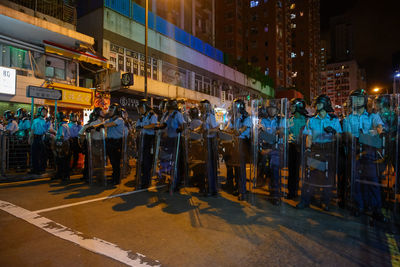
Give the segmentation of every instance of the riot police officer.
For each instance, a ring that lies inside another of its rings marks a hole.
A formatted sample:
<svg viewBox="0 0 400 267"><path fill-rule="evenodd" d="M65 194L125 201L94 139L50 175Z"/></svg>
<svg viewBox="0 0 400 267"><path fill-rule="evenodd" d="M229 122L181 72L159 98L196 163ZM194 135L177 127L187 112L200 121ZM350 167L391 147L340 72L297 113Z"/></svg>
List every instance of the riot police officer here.
<svg viewBox="0 0 400 267"><path fill-rule="evenodd" d="M48 111L45 106L40 106L37 111L37 118L33 120L30 135L29 142L31 145L32 169L30 174L40 174L44 172L46 167L46 163L45 148L43 140L44 134L49 130L49 126L45 119L47 117Z"/></svg>
<svg viewBox="0 0 400 267"><path fill-rule="evenodd" d="M202 117L202 126L204 133L204 140L206 140L207 146L207 158L206 167L207 169L208 195L213 196L217 196L217 165L218 155L216 143L216 137L218 129L218 125L213 111L210 103L208 99L204 99L200 102L200 106ZM202 187L205 188L205 186Z"/></svg>
<svg viewBox="0 0 400 267"><path fill-rule="evenodd" d="M259 115L261 116L260 129L260 133L259 138L261 142L261 165L260 172L263 179L265 175L270 177L270 192L271 200L274 205L280 205L280 180L281 156L281 149L282 143L281 132L286 125L285 119L279 116L279 106L277 100L267 100L266 104L266 108L259 109Z"/></svg>
<svg viewBox="0 0 400 267"><path fill-rule="evenodd" d="M136 128L141 131L143 136L142 139L143 143L141 143L140 147L139 156L141 160L138 160L138 164L141 164L140 169L141 171L140 176L141 185L138 186L142 189L147 188L151 185L151 169L153 165L153 154L155 137L155 133L154 128L158 127L158 121L157 116L150 106L148 104L148 99L141 99L139 103L139 111L141 115L140 119L136 122Z"/></svg>
<svg viewBox="0 0 400 267"><path fill-rule="evenodd" d="M30 119L28 115L27 117L27 113L25 109L24 108L20 108L18 109L17 109L18 127L19 131L24 131L24 136L28 136L28 132L30 128Z"/></svg>
<svg viewBox="0 0 400 267"><path fill-rule="evenodd" d="M247 113L244 101L240 99L236 99L234 102L234 111L237 115L235 123L234 128L239 139L239 158L240 164L239 168L235 167L235 173L239 189L239 193L238 200L245 200L247 194L246 183L246 164L249 159L250 155L250 137L252 124L251 119L248 113Z"/></svg>
<svg viewBox="0 0 400 267"><path fill-rule="evenodd" d="M302 132L308 120L305 100L298 98L291 100L291 104L290 106L292 115L289 119L288 123L289 143L289 161L288 194L288 199L296 198L299 184L299 175L301 152L301 148Z"/></svg>
<svg viewBox="0 0 400 267"><path fill-rule="evenodd" d="M72 169L76 169L79 157L80 150L78 138L79 132L80 131L82 127L78 122L78 114L71 112L69 116L69 121L68 125L70 132L71 155L73 160L72 163Z"/></svg>
<svg viewBox="0 0 400 267"><path fill-rule="evenodd" d="M114 103L110 105L109 110L107 116L108 118L105 122L92 126L89 129L95 128L99 130L104 126L107 130L106 150L112 166L113 171L112 176L114 186L115 185L119 184L121 180L121 160L122 144L122 140L124 132L124 121L121 116L122 116L121 108L118 103Z"/></svg>
<svg viewBox="0 0 400 267"><path fill-rule="evenodd" d="M296 208L304 208L309 206L312 195L316 189L322 188L322 207L325 211L329 211L329 203L332 196L332 192L335 188L336 184L337 156L338 135L342 132L341 126L338 118L333 114L333 110L330 99L327 95L322 94L314 99L314 105L316 113L313 117L308 120L304 133L307 137L305 146L306 152L303 157L303 163L304 178L302 186L301 201ZM304 166L307 166L307 171ZM311 159L315 161L313 163Z"/></svg>
<svg viewBox="0 0 400 267"><path fill-rule="evenodd" d="M105 174L103 168L102 168L105 164L105 146L104 133L97 131L93 130L92 126L101 124L104 120L104 113L102 107L95 107L92 113L90 114L88 123L82 127L79 133L80 140L81 146L85 148L83 150L85 154L85 160L83 174L83 180L87 181L89 177L89 160L92 160L92 169L99 169L98 173L96 173L96 176L101 176L100 179L104 179ZM92 154L90 159L89 157L88 152L88 142L92 142ZM85 134L90 132L91 134L90 139L88 138L85 139ZM104 173L100 173L101 170Z"/></svg>
<svg viewBox="0 0 400 267"><path fill-rule="evenodd" d="M70 129L68 125L67 117L63 111L59 111L56 116L57 130L55 142L55 150L54 148L55 156L56 170L56 174L54 178L63 180L64 181L68 181L70 178L70 161L71 157L70 148L71 147L70 138L71 138Z"/></svg>
<svg viewBox="0 0 400 267"><path fill-rule="evenodd" d="M18 131L18 124L15 119L14 114L14 112L8 110L4 112L4 119L6 120L7 124L5 129L8 134L12 135Z"/></svg>
<svg viewBox="0 0 400 267"><path fill-rule="evenodd" d="M164 114L164 118L162 118L162 123L166 125L167 142L166 147L167 145L169 151L174 152L171 154L177 154L176 158L179 160L175 161L173 168L175 169L173 173L177 177L171 177L172 180L174 180L173 183L174 188L171 189L174 191L179 191L181 179L183 172L182 164L184 164L181 159L182 155L181 154L181 149L179 149L180 145L180 135L183 130L184 124L184 119L182 113L179 112L177 102L175 99L170 99L167 104L167 113Z"/></svg>
<svg viewBox="0 0 400 267"><path fill-rule="evenodd" d="M16 134L18 143L20 148L16 153L18 159L19 159L16 167L20 170L26 170L28 164L27 159L28 159L29 147L28 141L30 125L30 120L25 109L23 108L22 108L17 109L18 126L18 130Z"/></svg>
<svg viewBox="0 0 400 267"><path fill-rule="evenodd" d="M373 216L379 219L384 218L380 210L382 205L379 179L378 175L379 149L379 136L382 132L384 123L379 115L367 111L368 103L368 97L366 93L363 89L358 89L351 92L349 97L352 113L347 116L343 122L343 130L348 139L348 149L350 156L350 164L351 168L350 172L352 188L352 193L354 204L354 215L359 216L363 211L372 210Z"/></svg>

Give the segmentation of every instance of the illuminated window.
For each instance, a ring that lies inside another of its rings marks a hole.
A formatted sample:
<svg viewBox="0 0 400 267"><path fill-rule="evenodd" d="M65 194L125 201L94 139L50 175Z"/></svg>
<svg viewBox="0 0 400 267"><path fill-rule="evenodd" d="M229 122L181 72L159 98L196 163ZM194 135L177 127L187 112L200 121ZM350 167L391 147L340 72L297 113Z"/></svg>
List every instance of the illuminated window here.
<svg viewBox="0 0 400 267"><path fill-rule="evenodd" d="M295 58L297 56L296 53L292 52L291 53L291 58Z"/></svg>
<svg viewBox="0 0 400 267"><path fill-rule="evenodd" d="M300 12L300 16L303 16L304 14L304 12Z"/></svg>
<svg viewBox="0 0 400 267"><path fill-rule="evenodd" d="M251 8L255 7L259 5L259 1L250 1L250 6Z"/></svg>
<svg viewBox="0 0 400 267"><path fill-rule="evenodd" d="M295 3L291 4L290 9L294 9L295 8L295 4L293 4Z"/></svg>
<svg viewBox="0 0 400 267"><path fill-rule="evenodd" d="M296 15L294 14L290 14L290 18L293 19L297 18L296 17Z"/></svg>

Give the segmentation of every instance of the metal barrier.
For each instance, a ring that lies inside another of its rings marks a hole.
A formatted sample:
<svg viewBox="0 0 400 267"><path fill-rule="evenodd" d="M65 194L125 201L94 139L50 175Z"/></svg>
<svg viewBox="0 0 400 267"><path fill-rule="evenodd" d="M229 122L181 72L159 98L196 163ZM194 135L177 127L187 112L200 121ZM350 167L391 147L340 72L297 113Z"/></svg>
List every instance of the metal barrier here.
<svg viewBox="0 0 400 267"><path fill-rule="evenodd" d="M7 174L15 172L25 172L29 169L30 165L30 146L26 137L15 135L9 135L3 132L4 133L0 133L0 161L1 175L4 176Z"/></svg>

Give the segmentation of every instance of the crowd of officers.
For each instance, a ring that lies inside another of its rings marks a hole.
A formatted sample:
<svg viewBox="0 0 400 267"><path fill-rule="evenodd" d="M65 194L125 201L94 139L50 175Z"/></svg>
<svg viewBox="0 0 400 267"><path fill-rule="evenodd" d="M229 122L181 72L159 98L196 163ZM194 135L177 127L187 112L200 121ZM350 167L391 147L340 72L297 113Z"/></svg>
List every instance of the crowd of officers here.
<svg viewBox="0 0 400 267"><path fill-rule="evenodd" d="M134 153L126 150L126 137L133 132L135 141L131 145L135 151L137 188L148 188L152 183L152 178L157 176L162 180L161 170L169 173L171 192L178 191L181 186L188 183L199 187L201 192L208 196L218 196L220 162L225 162L227 176L224 189L242 200L246 199L249 186L248 163L257 169L255 186L263 186L268 182L269 198L274 205L280 205L283 194L290 199L297 198L301 182L300 201L296 208L302 209L308 207L318 191L321 199L321 207L328 211L334 192L342 205L350 196L355 216L370 210L376 218L380 218L383 198L379 180L389 164L398 166L398 144L398 117L398 112L389 109L391 97L386 95L376 98L378 110L371 112L368 97L364 90L355 90L350 94L345 113L336 116L328 96L322 95L315 98L312 106L315 111L313 115L308 114L305 101L299 98L286 102L282 100L266 100L248 114L244 100L236 99L228 110L228 121L223 125L218 125L211 102L203 99L199 105L186 110L183 99L164 99L154 110L145 98L139 101L138 109L140 116L139 121L132 123L128 118L127 112L116 103L110 105L107 113L101 108L94 109L87 124L82 127L73 112L68 116L62 112L57 112L54 125L48 118L48 110L43 106L38 109L36 117L31 124L29 114L23 109L18 109L16 117L10 110L5 112L4 117L7 122L4 130L8 133L26 136L31 147L32 174L44 173L49 156L46 151L46 140L52 140L51 150L54 154L56 170L55 179L69 180L72 160L72 169L76 166L79 153L83 151L86 156L85 140L90 132L94 148L106 153L112 166L112 184L119 184L121 180L121 167L130 162L123 162L123 153ZM386 142L393 149L386 148L386 153L391 155L389 160L382 158L382 146L379 150L369 141L361 141L365 134L379 137L386 136ZM287 192L283 192L283 177L283 169L287 169ZM88 165L85 161L84 179L88 179ZM288 115L283 109L287 103ZM202 139L200 147L195 142ZM165 154L170 155L163 161Z"/></svg>

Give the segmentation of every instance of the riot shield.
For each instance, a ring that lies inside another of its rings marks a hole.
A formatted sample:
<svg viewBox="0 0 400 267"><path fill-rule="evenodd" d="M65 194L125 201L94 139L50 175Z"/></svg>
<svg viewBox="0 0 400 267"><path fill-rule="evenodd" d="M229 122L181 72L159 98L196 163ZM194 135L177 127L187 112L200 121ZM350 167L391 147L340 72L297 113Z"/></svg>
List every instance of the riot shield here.
<svg viewBox="0 0 400 267"><path fill-rule="evenodd" d="M142 187L142 167L143 161L144 139L144 135L143 131L139 130L137 132L137 144L138 142L137 148L138 148L137 152L136 169L136 189L141 189Z"/></svg>
<svg viewBox="0 0 400 267"><path fill-rule="evenodd" d="M248 175L250 181L249 186L249 191L255 194L255 190L257 181L258 170L259 142L258 144L259 136L259 119L258 115L259 108L262 104L262 100L256 99L251 101L251 115L250 113L251 119L251 133L250 157L246 161L250 164L249 168L250 172L249 177Z"/></svg>
<svg viewBox="0 0 400 267"><path fill-rule="evenodd" d="M166 131L162 130L157 130L155 140L154 158L153 165L151 172L152 177L156 176L159 183L167 182L168 181L170 185L170 194L172 194L178 183L180 178L178 166L179 160L179 151L181 148L181 133L179 133L177 137L168 137Z"/></svg>
<svg viewBox="0 0 400 267"><path fill-rule="evenodd" d="M340 127L331 131L326 127L338 127L339 122L337 118L332 115L332 117L326 117L322 119L318 116L315 116L310 119L305 129L301 144L301 201L297 207L302 208L313 204L322 208L327 212L330 206L337 204L337 178L339 141ZM322 124L325 128L321 129ZM327 114L326 116L331 116Z"/></svg>
<svg viewBox="0 0 400 267"><path fill-rule="evenodd" d="M94 131L88 132L86 135L88 163L87 164L88 172L87 170L88 180L89 184L92 184L95 178L98 182L102 182L105 185L107 185L106 168L107 161L106 161L105 138L105 131L103 127L100 132Z"/></svg>
<svg viewBox="0 0 400 267"><path fill-rule="evenodd" d="M352 105L352 112L344 121L344 127L349 139L349 150L351 162L350 171L351 176L350 203L355 215L365 214L371 216L373 220L384 221L390 219L393 215L396 208L396 197L398 169L398 160L399 156L398 152L399 124L399 95L381 95L365 97L364 102L367 105L360 105L360 96L353 96L351 103Z"/></svg>
<svg viewBox="0 0 400 267"><path fill-rule="evenodd" d="M206 146L203 134L188 129L187 132L188 136L187 137L187 147L185 147L187 154L187 160L186 162L188 170L189 175L192 174L191 179L193 185L199 187L201 192L206 192L207 181L206 180L206 161L207 155Z"/></svg>
<svg viewBox="0 0 400 267"><path fill-rule="evenodd" d="M127 149L129 135L129 131L128 129L124 127L122 140L121 153L121 162L120 181L122 181L122 179L128 176L129 172L129 165Z"/></svg>
<svg viewBox="0 0 400 267"><path fill-rule="evenodd" d="M258 130L258 152L258 169L256 185L267 191L269 197L274 204L279 204L282 198L287 195L288 155L288 133L287 129L288 113L288 99L271 99L266 101L265 105L259 106L259 127L254 130Z"/></svg>

